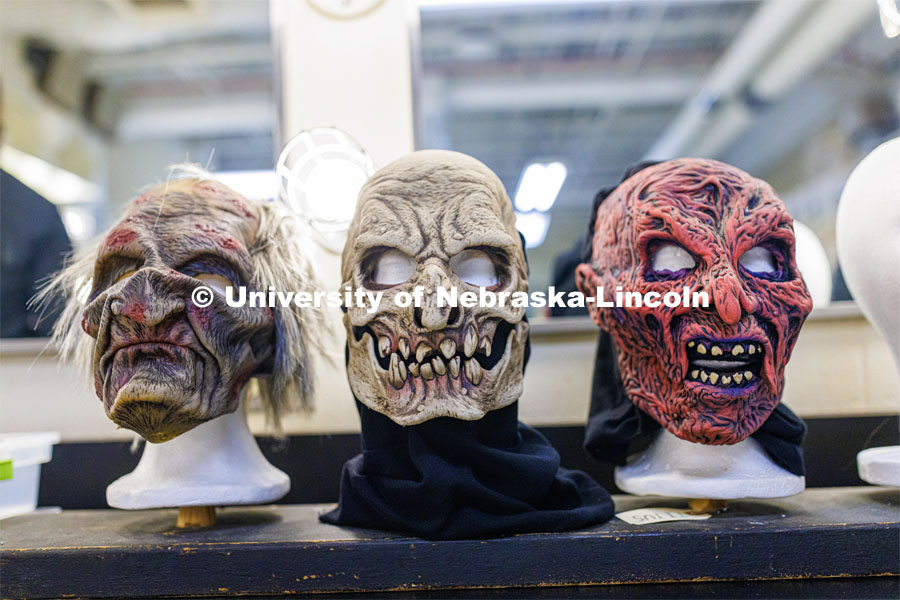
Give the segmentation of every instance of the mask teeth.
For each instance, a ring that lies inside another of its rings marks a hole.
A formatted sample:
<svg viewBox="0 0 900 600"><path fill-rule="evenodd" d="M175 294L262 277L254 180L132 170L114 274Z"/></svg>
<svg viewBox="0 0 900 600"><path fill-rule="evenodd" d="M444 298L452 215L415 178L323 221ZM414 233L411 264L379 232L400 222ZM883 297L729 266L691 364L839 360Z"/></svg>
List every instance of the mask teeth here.
<svg viewBox="0 0 900 600"><path fill-rule="evenodd" d="M406 337L401 337L398 341L398 348L401 354L404 359L408 359L410 355L410 347L409 342Z"/></svg>
<svg viewBox="0 0 900 600"><path fill-rule="evenodd" d="M460 369L461 360L459 356L454 356L449 363L449 367L452 378L458 378Z"/></svg>
<svg viewBox="0 0 900 600"><path fill-rule="evenodd" d="M407 368L404 362L400 358L399 354L395 352L391 354L390 364L388 373L389 381L394 388L399 389L405 384L407 377Z"/></svg>
<svg viewBox="0 0 900 600"><path fill-rule="evenodd" d="M465 348L459 348L455 339L446 336L438 345L437 350L424 341L417 345L414 353L410 353L407 338L398 338L398 350L391 355L391 365L389 369L389 378L392 385L399 389L408 377L420 377L427 381L443 376L459 378L462 371L468 381L474 385L479 385L483 378L484 370L476 359L464 357ZM476 350L489 356L491 350L491 342L486 336L476 345L477 335L474 327L470 325L466 330L464 337L472 347L470 354L474 355ZM413 359L406 364L403 359L404 351ZM394 357L397 357L398 365L394 365ZM457 352L463 350L462 354Z"/></svg>
<svg viewBox="0 0 900 600"><path fill-rule="evenodd" d="M445 375L447 371L446 366L442 358L435 356L437 357L432 358L431 363L434 372L438 375Z"/></svg>
<svg viewBox="0 0 900 600"><path fill-rule="evenodd" d="M380 336L378 339L378 347L379 355L383 358L390 354L391 348L391 341L388 337L384 336Z"/></svg>
<svg viewBox="0 0 900 600"><path fill-rule="evenodd" d="M464 353L467 358L471 358L475 351L478 338L477 334L473 325L469 325L466 329L464 339Z"/></svg>
<svg viewBox="0 0 900 600"><path fill-rule="evenodd" d="M417 363L422 364L426 356L432 352L432 347L423 342L417 346L415 355Z"/></svg>
<svg viewBox="0 0 900 600"><path fill-rule="evenodd" d="M473 359L470 359L465 361L464 367L465 377L474 385L479 385L483 376L483 369L477 361Z"/></svg>
<svg viewBox="0 0 900 600"><path fill-rule="evenodd" d="M445 338L440 344L440 350L444 357L448 360L452 359L456 352L457 345L455 341L451 338Z"/></svg>
<svg viewBox="0 0 900 600"><path fill-rule="evenodd" d="M728 372L719 372L695 368L690 371L689 376L691 380L698 381L726 388L745 387L753 383L757 379L751 370L739 370Z"/></svg>
<svg viewBox="0 0 900 600"><path fill-rule="evenodd" d="M763 352L763 345L754 341L728 343L720 342L718 343L707 340L692 340L686 343L686 348L701 356L714 357L729 356L736 357L760 356Z"/></svg>

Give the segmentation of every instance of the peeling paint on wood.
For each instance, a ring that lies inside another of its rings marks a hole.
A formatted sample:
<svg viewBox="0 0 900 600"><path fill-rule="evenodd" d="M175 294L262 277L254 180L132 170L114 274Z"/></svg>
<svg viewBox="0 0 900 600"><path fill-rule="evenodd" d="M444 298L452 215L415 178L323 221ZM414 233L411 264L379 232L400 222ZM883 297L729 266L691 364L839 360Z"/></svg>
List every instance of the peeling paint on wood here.
<svg viewBox="0 0 900 600"><path fill-rule="evenodd" d="M175 511L64 511L58 514L36 514L4 520L0 538L0 593L4 597L222 596L450 589L486 589L607 584L858 577L900 573L900 492L879 487L812 489L790 499L732 501L729 511L701 521L632 525L616 520L591 529L567 533L519 535L493 539L429 542L397 534L336 527L318 522L317 515L330 507L322 505L229 508L220 510L215 528L171 531ZM615 498L620 511L655 506L685 508L685 500L620 496Z"/></svg>

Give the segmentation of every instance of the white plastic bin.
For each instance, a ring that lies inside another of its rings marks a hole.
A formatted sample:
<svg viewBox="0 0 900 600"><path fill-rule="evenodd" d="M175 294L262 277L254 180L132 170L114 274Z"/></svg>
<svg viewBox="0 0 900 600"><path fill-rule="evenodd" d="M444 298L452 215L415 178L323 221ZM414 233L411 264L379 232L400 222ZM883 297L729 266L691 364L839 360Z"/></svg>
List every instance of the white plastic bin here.
<svg viewBox="0 0 900 600"><path fill-rule="evenodd" d="M35 432L26 433L0 434L0 463L12 461L12 478L0 479L0 519L32 512L37 506L41 464L51 461L53 445L60 441L59 432ZM1 469L8 473L9 467L8 463Z"/></svg>

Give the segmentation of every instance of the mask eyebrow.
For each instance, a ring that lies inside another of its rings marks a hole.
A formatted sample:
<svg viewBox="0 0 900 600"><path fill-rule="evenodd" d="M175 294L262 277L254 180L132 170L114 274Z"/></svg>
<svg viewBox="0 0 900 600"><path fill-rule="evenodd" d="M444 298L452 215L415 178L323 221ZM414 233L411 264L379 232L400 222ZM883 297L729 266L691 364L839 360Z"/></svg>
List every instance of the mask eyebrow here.
<svg viewBox="0 0 900 600"><path fill-rule="evenodd" d="M396 237L383 234L378 234L364 233L359 235L354 243L354 254L361 254L377 248L394 248L414 257L422 250L413 248L406 237L402 236Z"/></svg>
<svg viewBox="0 0 900 600"><path fill-rule="evenodd" d="M489 248L504 252L511 256L517 251L516 245L519 240L515 240L504 231L495 231L493 232L479 232L468 236L463 240L452 239L447 242L445 248L449 256L453 256L469 248Z"/></svg>
<svg viewBox="0 0 900 600"><path fill-rule="evenodd" d="M110 286L114 282L109 281L111 274L121 270L126 267L137 267L144 262L145 257L141 253L116 250L104 252L102 249L95 263L92 278L92 288L90 294L90 298L94 297L101 291Z"/></svg>

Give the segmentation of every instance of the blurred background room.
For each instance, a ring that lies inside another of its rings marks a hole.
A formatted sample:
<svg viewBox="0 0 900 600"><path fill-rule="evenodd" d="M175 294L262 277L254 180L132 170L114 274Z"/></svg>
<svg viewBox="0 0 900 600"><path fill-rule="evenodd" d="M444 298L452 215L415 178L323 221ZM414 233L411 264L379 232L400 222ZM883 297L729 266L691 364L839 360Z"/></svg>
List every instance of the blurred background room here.
<svg viewBox="0 0 900 600"><path fill-rule="evenodd" d="M898 133L900 106L900 40L898 30L880 18L878 0L251 0L0 0L0 86L2 90L2 170L50 202L55 211L20 211L7 220L8 189L3 189L4 235L30 236L80 248L106 229L141 189L166 178L168 165L187 161L201 164L234 189L254 199L275 198L279 190L274 165L284 144L304 128L334 125L357 139L378 167L415 148L451 148L477 157L499 175L517 207L519 229L527 240L531 290L567 285L579 257L594 194L618 182L629 164L689 156L719 158L772 183L797 221L801 265L816 305L788 370L785 402L810 422L809 485L856 485L854 455L863 446L896 443L900 391L887 347L854 306L840 274L835 247L835 213L844 182L861 157ZM43 476L41 503L74 508L104 506L103 487L136 464L129 433L114 430L87 384L73 385L74 367L59 368L44 339L20 340L31 333L20 329L0 347L0 431L59 430L63 441ZM580 448L592 372L596 327L578 312L561 320L532 314L534 350L521 403L522 420L541 429L561 451L565 465L589 470L611 487L610 471L588 460ZM341 463L357 451L358 420L340 363L323 369L316 414L286 420L286 440L262 442L271 462L309 484L294 487L286 503L335 500ZM28 259L3 245L3 284L33 289ZM36 319L19 305L3 307L5 319ZM59 261L60 251L38 242L39 251ZM254 432L265 432L262 415L250 416ZM324 264L336 269L337 256L323 249ZM827 444L840 431L847 448ZM560 382L559 365L574 373ZM74 472L88 484L73 486Z"/></svg>

